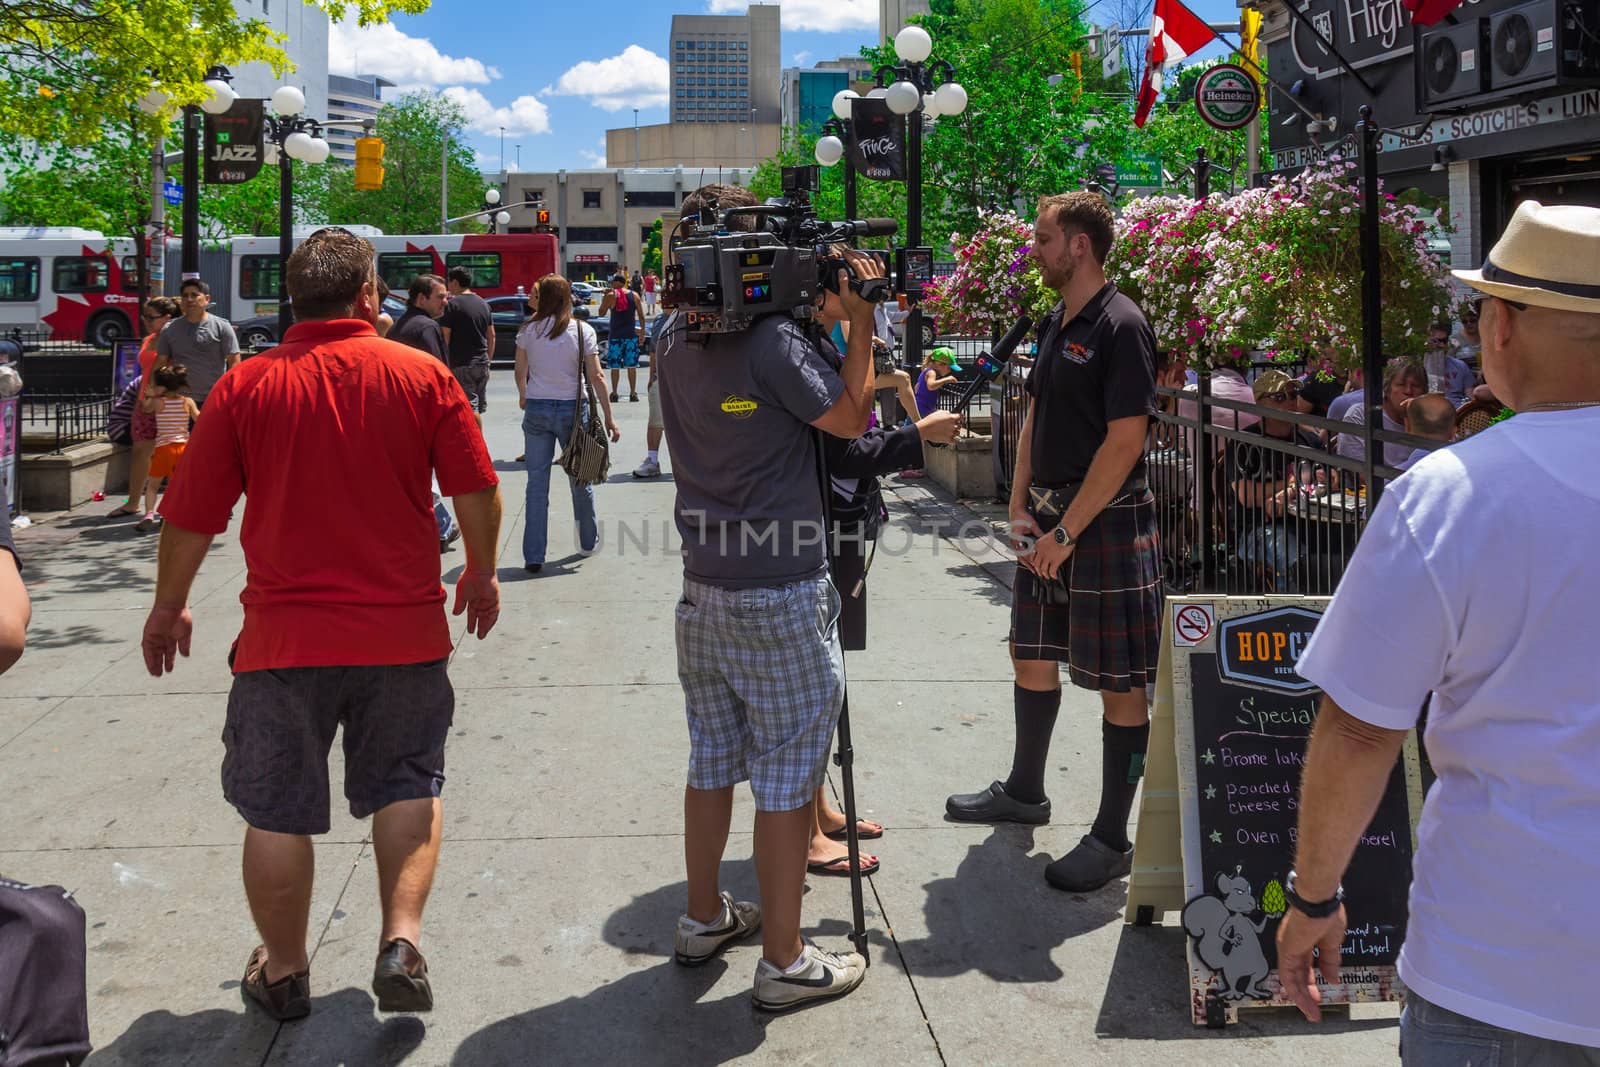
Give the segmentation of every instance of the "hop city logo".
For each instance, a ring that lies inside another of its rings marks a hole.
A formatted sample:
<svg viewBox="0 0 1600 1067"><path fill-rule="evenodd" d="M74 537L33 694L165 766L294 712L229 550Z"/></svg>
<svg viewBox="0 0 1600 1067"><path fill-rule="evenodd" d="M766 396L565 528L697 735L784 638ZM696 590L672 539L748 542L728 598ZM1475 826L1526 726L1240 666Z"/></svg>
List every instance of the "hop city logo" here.
<svg viewBox="0 0 1600 1067"><path fill-rule="evenodd" d="M1075 342L1065 344L1063 351L1064 358L1075 364L1086 364L1094 358L1095 351Z"/></svg>
<svg viewBox="0 0 1600 1067"><path fill-rule="evenodd" d="M1225 681L1280 692L1301 693L1316 689L1315 684L1298 675L1294 667L1321 617L1321 612L1299 607L1287 607L1227 619L1220 624L1217 643L1219 674Z"/></svg>
<svg viewBox="0 0 1600 1067"><path fill-rule="evenodd" d="M722 411L736 418L743 419L748 418L754 414L758 406L756 402L734 395L729 395L720 405Z"/></svg>

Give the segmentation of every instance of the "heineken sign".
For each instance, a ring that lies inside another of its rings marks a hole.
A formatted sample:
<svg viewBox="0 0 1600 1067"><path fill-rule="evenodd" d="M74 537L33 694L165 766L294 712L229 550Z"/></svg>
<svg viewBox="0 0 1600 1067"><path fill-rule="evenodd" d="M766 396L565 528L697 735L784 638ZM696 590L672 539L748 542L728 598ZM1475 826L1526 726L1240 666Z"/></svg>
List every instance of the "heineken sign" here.
<svg viewBox="0 0 1600 1067"><path fill-rule="evenodd" d="M1223 63L1209 68L1197 79L1194 92L1195 103L1202 119L1218 130L1234 130L1248 125L1258 112L1260 105L1260 96L1258 84L1253 76L1241 66Z"/></svg>

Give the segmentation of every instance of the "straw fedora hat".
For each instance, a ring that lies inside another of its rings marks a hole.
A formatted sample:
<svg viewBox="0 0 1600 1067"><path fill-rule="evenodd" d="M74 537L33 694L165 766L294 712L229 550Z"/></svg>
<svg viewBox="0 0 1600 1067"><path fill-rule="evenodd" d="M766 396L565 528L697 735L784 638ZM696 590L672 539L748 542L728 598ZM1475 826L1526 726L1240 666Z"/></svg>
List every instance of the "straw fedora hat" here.
<svg viewBox="0 0 1600 1067"><path fill-rule="evenodd" d="M1505 231L1489 253L1481 270L1453 270L1452 275L1485 294L1520 303L1568 311L1600 313L1600 209L1585 206L1543 205L1533 200L1519 204Z"/></svg>

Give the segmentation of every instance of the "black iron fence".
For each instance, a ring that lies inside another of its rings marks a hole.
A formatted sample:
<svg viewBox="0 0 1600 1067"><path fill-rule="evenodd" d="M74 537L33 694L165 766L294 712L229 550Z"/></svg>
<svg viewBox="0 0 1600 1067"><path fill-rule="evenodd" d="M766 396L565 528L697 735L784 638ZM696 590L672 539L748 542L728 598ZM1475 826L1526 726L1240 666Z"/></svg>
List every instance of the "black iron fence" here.
<svg viewBox="0 0 1600 1067"><path fill-rule="evenodd" d="M54 393L25 388L19 398L19 422L25 449L32 451L58 451L71 445L97 440L105 435L107 422L114 400L108 393ZM47 442L52 446L48 449L40 447Z"/></svg>

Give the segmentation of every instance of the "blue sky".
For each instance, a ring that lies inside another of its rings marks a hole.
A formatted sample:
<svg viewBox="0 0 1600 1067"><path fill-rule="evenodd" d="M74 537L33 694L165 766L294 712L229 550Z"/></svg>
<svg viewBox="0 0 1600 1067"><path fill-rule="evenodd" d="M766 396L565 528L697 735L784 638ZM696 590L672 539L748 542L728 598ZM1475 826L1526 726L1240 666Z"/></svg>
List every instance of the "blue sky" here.
<svg viewBox="0 0 1600 1067"><path fill-rule="evenodd" d="M406 87L441 92L463 104L472 126L471 141L483 170L499 170L503 125L506 166L517 166L529 171L604 165L604 130L632 125L635 106L641 126L668 121L666 54L672 14L743 13L745 0L681 0L673 5L622 0L590 4L529 4L524 0L435 0L429 11L417 17L397 16L391 24L361 29L351 24L333 26L330 41L330 72L344 74L379 74ZM784 4L781 56L784 67L851 54L876 40L878 0L796 0ZM1233 0L1192 0L1191 6L1206 19L1234 21L1239 17ZM1100 20L1111 4L1102 0L1090 17Z"/></svg>

